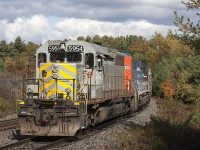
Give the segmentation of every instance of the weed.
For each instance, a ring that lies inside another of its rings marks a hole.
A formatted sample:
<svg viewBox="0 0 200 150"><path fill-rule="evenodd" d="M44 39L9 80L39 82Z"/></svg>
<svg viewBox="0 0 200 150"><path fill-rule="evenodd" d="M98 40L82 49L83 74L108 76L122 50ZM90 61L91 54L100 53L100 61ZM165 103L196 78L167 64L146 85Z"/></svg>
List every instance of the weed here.
<svg viewBox="0 0 200 150"><path fill-rule="evenodd" d="M10 101L3 98L0 98L0 117L2 117L6 115L13 114L11 113L15 112L15 101Z"/></svg>

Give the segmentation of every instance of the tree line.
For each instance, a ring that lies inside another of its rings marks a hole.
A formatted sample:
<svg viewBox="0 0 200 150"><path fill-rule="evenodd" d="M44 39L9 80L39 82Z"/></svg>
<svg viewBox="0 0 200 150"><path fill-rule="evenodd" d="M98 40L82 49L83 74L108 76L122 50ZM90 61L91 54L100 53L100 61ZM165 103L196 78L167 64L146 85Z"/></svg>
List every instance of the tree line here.
<svg viewBox="0 0 200 150"><path fill-rule="evenodd" d="M180 32L178 33L173 33L170 29L165 37L160 33L155 33L149 40L141 36L131 35L114 37L105 35L103 36L96 35L94 36L81 36L77 37L77 40L81 40L89 42L98 44L106 47L113 48L125 53L130 53L135 57L147 62L150 66L152 70L153 76L153 94L167 99L173 99L180 100L186 102L192 102L196 101L200 99L200 49L199 42L200 30L199 21L196 25L191 22L190 19L184 19L184 16L179 16L175 11L175 18L174 22ZM28 74L34 76L35 64L34 56L35 52L39 45L35 44L32 42L25 43L21 37L17 37L14 42L7 43L5 40L1 40L0 45L0 64L1 76L6 75L8 78L8 75L23 76L24 74ZM184 3L188 10L193 9L199 8L200 4L199 0L192 0L187 3ZM70 40L69 38L64 40ZM198 12L196 15L199 16Z"/></svg>

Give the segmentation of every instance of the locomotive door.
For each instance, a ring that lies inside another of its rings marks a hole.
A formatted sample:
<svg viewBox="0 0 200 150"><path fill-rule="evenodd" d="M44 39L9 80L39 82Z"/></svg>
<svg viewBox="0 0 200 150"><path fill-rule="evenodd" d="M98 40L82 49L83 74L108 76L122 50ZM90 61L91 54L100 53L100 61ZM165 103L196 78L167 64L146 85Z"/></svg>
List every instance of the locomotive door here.
<svg viewBox="0 0 200 150"><path fill-rule="evenodd" d="M103 61L102 56L98 55L95 57L97 58L96 61L96 98L103 98L103 85L104 81L103 72Z"/></svg>

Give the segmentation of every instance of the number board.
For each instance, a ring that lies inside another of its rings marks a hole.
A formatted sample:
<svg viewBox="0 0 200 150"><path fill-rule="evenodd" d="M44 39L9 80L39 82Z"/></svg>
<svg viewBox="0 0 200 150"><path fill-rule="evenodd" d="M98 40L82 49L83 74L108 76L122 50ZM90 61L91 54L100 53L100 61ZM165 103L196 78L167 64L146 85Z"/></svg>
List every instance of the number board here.
<svg viewBox="0 0 200 150"><path fill-rule="evenodd" d="M60 51L60 45L49 45L48 48L48 52L56 52Z"/></svg>
<svg viewBox="0 0 200 150"><path fill-rule="evenodd" d="M69 45L67 48L68 51L71 52L83 52L84 49L83 46L79 45Z"/></svg>

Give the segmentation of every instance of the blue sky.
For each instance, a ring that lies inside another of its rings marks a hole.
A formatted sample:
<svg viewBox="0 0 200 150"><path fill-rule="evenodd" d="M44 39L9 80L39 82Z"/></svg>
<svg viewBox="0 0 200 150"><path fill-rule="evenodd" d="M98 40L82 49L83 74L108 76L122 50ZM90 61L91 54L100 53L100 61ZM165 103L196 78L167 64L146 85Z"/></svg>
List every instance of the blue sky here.
<svg viewBox="0 0 200 150"><path fill-rule="evenodd" d="M176 29L173 23L174 17L174 11L178 11L180 15L186 13L184 6L180 0L109 0L111 1L105 0L0 0L0 40L4 39L9 42L14 40L17 36L21 36L26 42L31 41L37 43L42 43L48 40L53 40L57 39L61 40L65 39L75 39L79 36L83 36L106 35L110 36L139 35L149 38L156 32L162 33L164 36L169 29L174 30Z"/></svg>

